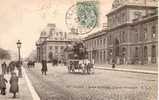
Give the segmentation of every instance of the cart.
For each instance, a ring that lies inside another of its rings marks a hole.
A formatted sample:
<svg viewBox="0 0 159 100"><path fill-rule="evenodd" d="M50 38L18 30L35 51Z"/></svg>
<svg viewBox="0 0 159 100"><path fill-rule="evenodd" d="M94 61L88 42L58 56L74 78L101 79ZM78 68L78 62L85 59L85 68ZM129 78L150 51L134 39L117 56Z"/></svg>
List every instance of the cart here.
<svg viewBox="0 0 159 100"><path fill-rule="evenodd" d="M92 64L87 60L81 60L73 59L69 59L68 61L67 68L69 73L75 73L79 72L77 73L89 74L94 73L94 65Z"/></svg>

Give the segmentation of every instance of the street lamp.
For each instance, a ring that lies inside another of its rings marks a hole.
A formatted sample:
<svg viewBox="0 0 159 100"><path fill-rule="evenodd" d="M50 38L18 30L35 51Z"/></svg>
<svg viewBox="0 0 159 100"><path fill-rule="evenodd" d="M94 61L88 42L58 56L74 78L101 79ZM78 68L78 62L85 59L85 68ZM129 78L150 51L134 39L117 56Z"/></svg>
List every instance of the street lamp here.
<svg viewBox="0 0 159 100"><path fill-rule="evenodd" d="M21 64L21 59L20 50L22 42L21 44L20 40L18 40L17 44L16 42L17 45L19 58L18 63L18 76L21 77L22 77L22 73Z"/></svg>

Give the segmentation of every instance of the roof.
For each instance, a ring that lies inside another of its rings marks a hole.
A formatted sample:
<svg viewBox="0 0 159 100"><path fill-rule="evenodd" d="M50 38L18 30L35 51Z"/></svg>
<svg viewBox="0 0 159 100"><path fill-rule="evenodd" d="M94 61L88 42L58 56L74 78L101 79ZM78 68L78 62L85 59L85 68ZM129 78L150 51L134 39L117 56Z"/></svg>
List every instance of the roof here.
<svg viewBox="0 0 159 100"><path fill-rule="evenodd" d="M157 8L157 0L114 0L112 4L112 9L115 9L121 7L123 5L130 5L143 6L156 6Z"/></svg>
<svg viewBox="0 0 159 100"><path fill-rule="evenodd" d="M107 16L120 10L126 7L131 7L140 8L138 7L143 8L147 8L145 7L150 8L157 8L158 7L157 2L157 0L156 1L154 0L155 1L151 0L114 0L113 4L112 5L112 9L107 15Z"/></svg>
<svg viewBox="0 0 159 100"><path fill-rule="evenodd" d="M101 30L91 34L84 38L86 39L83 40L86 40L98 37L99 36L105 35L107 33L107 29L103 29L105 30Z"/></svg>

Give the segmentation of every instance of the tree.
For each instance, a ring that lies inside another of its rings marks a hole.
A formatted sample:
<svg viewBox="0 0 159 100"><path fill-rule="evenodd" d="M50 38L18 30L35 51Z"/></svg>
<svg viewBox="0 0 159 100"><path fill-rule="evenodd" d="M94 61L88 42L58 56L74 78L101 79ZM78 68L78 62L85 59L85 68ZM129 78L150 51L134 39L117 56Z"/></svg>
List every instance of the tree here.
<svg viewBox="0 0 159 100"><path fill-rule="evenodd" d="M6 50L1 48L0 49L0 59L10 59L11 57L10 53Z"/></svg>

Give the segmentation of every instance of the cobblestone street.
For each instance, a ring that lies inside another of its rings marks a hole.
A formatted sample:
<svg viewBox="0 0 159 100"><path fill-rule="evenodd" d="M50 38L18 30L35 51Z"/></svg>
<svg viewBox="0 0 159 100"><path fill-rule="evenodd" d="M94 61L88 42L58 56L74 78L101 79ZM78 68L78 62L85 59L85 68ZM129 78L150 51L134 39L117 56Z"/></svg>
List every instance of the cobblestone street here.
<svg viewBox="0 0 159 100"><path fill-rule="evenodd" d="M52 65L48 65L48 72L46 76L42 75L41 72L41 64L36 64L35 68L30 69L26 69L27 74L39 96L40 96L41 100L157 100L157 75L149 74L135 73L125 72L106 70L95 69L95 74L87 75L85 75L77 73L76 74L70 73L67 72L67 68L64 66L57 66L53 67Z"/></svg>

